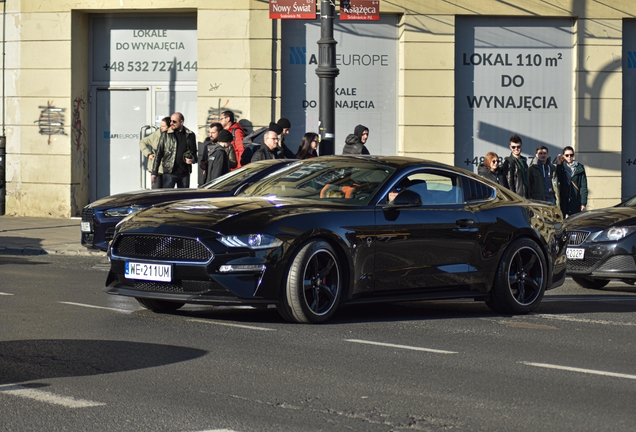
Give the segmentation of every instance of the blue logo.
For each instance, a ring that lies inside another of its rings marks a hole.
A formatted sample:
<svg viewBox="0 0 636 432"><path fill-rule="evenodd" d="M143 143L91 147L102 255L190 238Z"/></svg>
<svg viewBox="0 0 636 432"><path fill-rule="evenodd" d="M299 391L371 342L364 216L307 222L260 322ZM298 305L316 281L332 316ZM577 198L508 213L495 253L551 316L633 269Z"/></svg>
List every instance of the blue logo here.
<svg viewBox="0 0 636 432"><path fill-rule="evenodd" d="M109 139L110 137L110 131L104 131L103 136L104 139Z"/></svg>
<svg viewBox="0 0 636 432"><path fill-rule="evenodd" d="M302 64L302 65L306 64L306 48L305 46L299 47L292 47L294 46L290 47L290 64Z"/></svg>
<svg viewBox="0 0 636 432"><path fill-rule="evenodd" d="M628 52L628 68L636 68L636 52Z"/></svg>

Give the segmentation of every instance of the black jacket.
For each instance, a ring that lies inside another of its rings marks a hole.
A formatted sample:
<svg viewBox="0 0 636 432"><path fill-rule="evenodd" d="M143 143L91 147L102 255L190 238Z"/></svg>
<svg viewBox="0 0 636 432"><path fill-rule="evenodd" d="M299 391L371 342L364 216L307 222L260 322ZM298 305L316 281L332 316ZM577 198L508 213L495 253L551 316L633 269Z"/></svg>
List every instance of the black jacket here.
<svg viewBox="0 0 636 432"><path fill-rule="evenodd" d="M494 182L498 184L507 188L507 183L504 175L498 166L494 172L489 169L482 164L478 168L478 175Z"/></svg>
<svg viewBox="0 0 636 432"><path fill-rule="evenodd" d="M527 198L528 196L527 183L528 185L527 172L526 177L524 180L523 172L518 163L524 163L527 171L528 167L527 162L527 158L523 156L520 156L518 161L512 154L504 159L502 167L502 171L505 177L509 190L516 193L521 196Z"/></svg>
<svg viewBox="0 0 636 432"><path fill-rule="evenodd" d="M230 171L228 155L225 149L221 145L209 141L205 148L201 162L201 167L205 172L205 177L204 184Z"/></svg>
<svg viewBox="0 0 636 432"><path fill-rule="evenodd" d="M528 194L529 198L537 200L547 201L550 200L546 196L546 190L545 179L548 177L552 186L552 190L555 194L555 200L557 191L555 186L556 184L556 166L548 162L544 165L536 160L528 167L528 173L529 189Z"/></svg>
<svg viewBox="0 0 636 432"><path fill-rule="evenodd" d="M370 154L368 150L365 146L361 141L359 137L354 134L349 134L345 140L345 145L343 151L343 155L349 154L358 155L364 154L366 155Z"/></svg>
<svg viewBox="0 0 636 432"><path fill-rule="evenodd" d="M266 144L262 144L260 148L253 154L251 161L252 162L263 160L276 159L283 159L285 158L280 147L277 146L274 150L270 150Z"/></svg>

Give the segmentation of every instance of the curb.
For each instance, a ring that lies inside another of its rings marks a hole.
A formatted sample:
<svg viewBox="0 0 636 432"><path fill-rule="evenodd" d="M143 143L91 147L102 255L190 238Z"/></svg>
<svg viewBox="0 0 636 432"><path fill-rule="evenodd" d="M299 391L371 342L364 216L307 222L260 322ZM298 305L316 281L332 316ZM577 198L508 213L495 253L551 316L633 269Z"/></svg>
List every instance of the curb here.
<svg viewBox="0 0 636 432"><path fill-rule="evenodd" d="M0 247L0 254L11 255L58 255L81 256L97 256L107 257L106 252L96 251L60 250L53 249L31 248Z"/></svg>

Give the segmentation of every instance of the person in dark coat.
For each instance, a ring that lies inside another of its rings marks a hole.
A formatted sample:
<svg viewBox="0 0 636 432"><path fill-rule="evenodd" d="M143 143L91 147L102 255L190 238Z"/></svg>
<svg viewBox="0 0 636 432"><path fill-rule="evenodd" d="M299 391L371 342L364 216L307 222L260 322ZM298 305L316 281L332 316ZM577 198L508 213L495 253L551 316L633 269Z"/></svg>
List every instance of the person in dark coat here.
<svg viewBox="0 0 636 432"><path fill-rule="evenodd" d="M305 134L302 139L299 147L298 151L295 156L296 159L305 159L312 158L317 156L318 140L318 134L311 132Z"/></svg>
<svg viewBox="0 0 636 432"><path fill-rule="evenodd" d="M546 201L556 205L557 201L555 192L556 188L556 166L550 163L550 159L548 155L548 150L546 146L539 146L536 150L536 157L530 165L528 169L529 191L529 198L537 200Z"/></svg>
<svg viewBox="0 0 636 432"><path fill-rule="evenodd" d="M571 146L567 146L563 149L562 160L557 161L557 175L560 206L564 218L585 210L587 204L588 192L587 179L584 166L574 159L575 152Z"/></svg>
<svg viewBox="0 0 636 432"><path fill-rule="evenodd" d="M251 162L263 160L274 159L285 159L281 149L278 145L279 140L277 132L272 130L268 130L265 134L264 140L264 144L262 144L260 149L255 152L252 157Z"/></svg>
<svg viewBox="0 0 636 432"><path fill-rule="evenodd" d="M499 159L498 155L494 152L488 152L485 157L483 164L478 167L478 175L494 182L502 186L507 188L505 177L502 172L499 166Z"/></svg>
<svg viewBox="0 0 636 432"><path fill-rule="evenodd" d="M209 182L230 171L229 158L226 149L231 147L232 136L231 133L226 130L221 130L216 137L216 142L211 140L207 142L201 162L202 169L204 170L205 176L204 183Z"/></svg>
<svg viewBox="0 0 636 432"><path fill-rule="evenodd" d="M527 158L521 155L522 147L522 139L515 133L510 139L510 146L511 152L510 156L506 157L502 165L502 171L506 179L509 190L516 193L524 198L528 198L528 171Z"/></svg>
<svg viewBox="0 0 636 432"><path fill-rule="evenodd" d="M290 159L294 159L295 157L294 153L287 146L285 142L285 138L290 132L291 127L291 123L288 119L283 117L279 119L276 123L282 130L279 134L279 145L285 158Z"/></svg>
<svg viewBox="0 0 636 432"><path fill-rule="evenodd" d="M343 151L343 155L369 155L370 153L365 146L369 134L369 130L366 126L362 125L357 125L354 130L354 133L347 136L345 140L345 145Z"/></svg>

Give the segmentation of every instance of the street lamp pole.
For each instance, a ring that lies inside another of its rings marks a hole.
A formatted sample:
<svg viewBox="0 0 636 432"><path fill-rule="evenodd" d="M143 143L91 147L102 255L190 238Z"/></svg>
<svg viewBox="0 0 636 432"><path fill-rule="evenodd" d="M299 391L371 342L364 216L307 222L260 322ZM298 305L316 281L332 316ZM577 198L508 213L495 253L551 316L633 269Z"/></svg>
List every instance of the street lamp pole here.
<svg viewBox="0 0 636 432"><path fill-rule="evenodd" d="M334 38L335 0L321 0L320 16L321 30L321 37L318 42L319 50L319 63L316 69L316 74L319 78L319 133L321 138L319 147L320 155L333 155L335 151L335 78L339 75L339 70L336 66L336 46L337 42Z"/></svg>

